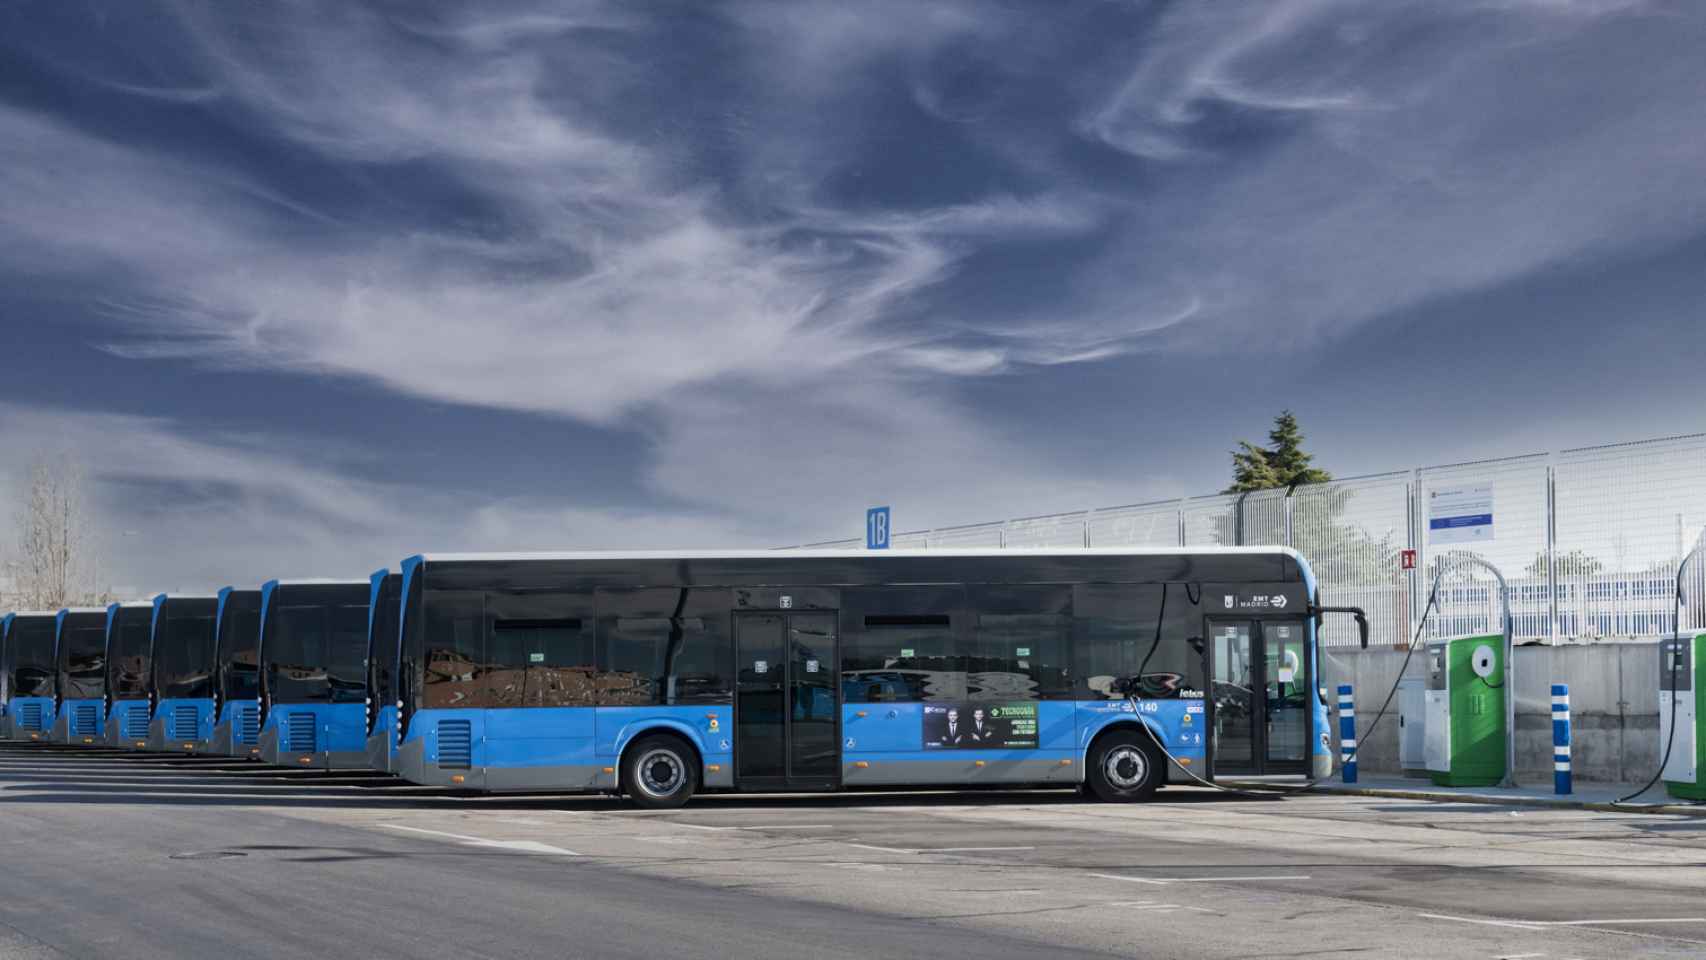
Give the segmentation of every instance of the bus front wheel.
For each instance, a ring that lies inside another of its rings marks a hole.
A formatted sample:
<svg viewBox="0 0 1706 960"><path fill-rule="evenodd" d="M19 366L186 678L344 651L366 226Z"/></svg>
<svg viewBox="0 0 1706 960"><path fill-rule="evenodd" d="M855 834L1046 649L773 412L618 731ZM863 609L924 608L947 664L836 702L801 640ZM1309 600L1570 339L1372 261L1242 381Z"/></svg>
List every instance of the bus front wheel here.
<svg viewBox="0 0 1706 960"><path fill-rule="evenodd" d="M1137 802L1150 799L1165 777L1165 760L1149 733L1135 730L1117 730L1109 733L1098 739L1092 747L1088 763L1087 782L1090 792L1104 802Z"/></svg>
<svg viewBox="0 0 1706 960"><path fill-rule="evenodd" d="M625 754L622 771L623 790L632 803L644 808L653 809L678 808L685 804L697 789L699 782L698 760L693 750L680 738L668 735L650 735L642 738L631 746Z"/></svg>

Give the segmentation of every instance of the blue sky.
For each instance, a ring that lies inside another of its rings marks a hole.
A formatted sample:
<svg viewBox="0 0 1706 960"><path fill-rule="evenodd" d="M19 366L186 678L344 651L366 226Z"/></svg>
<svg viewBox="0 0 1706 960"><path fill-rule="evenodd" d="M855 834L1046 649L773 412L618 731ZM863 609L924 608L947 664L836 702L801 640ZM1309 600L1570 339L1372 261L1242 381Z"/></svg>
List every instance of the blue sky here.
<svg viewBox="0 0 1706 960"><path fill-rule="evenodd" d="M1343 475L1700 429L1699 366L1706 340L1706 8L1689 2L1081 3L730 1L726 3L284 4L11 3L0 8L0 439L9 494L36 451L71 450L89 466L109 581L151 589L366 571L418 550L773 545L857 534L865 505L890 502L903 529L1210 492L1226 483L1227 450L1287 405L1299 412L1323 466Z"/></svg>

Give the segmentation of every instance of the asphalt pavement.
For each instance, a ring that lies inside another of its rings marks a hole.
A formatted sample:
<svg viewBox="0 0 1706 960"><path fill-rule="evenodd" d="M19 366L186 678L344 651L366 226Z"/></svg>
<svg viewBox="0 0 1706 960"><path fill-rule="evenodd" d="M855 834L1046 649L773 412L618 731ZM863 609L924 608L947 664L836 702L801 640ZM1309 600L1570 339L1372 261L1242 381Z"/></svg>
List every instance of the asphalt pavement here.
<svg viewBox="0 0 1706 960"><path fill-rule="evenodd" d="M0 744L0 958L311 957L1178 957L1567 958L1706 957L1706 819L1661 814L1542 809L1345 796L1254 799L1192 788L1168 788L1155 803L1133 806L1090 803L1067 791L703 797L679 812L642 812L611 798L543 795L479 797L415 787L378 775L279 770L243 763Z"/></svg>

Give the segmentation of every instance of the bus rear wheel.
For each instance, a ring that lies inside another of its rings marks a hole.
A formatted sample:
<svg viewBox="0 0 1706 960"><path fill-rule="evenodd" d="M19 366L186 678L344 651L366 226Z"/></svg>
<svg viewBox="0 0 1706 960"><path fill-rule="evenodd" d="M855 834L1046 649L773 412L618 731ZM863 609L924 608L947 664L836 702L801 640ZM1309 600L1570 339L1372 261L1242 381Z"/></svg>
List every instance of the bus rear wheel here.
<svg viewBox="0 0 1706 960"><path fill-rule="evenodd" d="M1149 733L1133 730L1118 730L1099 738L1092 747L1088 765L1087 782L1091 793L1103 802L1141 802L1151 798L1165 777L1165 760Z"/></svg>
<svg viewBox="0 0 1706 960"><path fill-rule="evenodd" d="M623 790L631 802L640 807L650 809L668 809L682 807L697 790L699 783L698 762L692 749L680 738L668 735L653 735L640 738L625 754L622 769Z"/></svg>

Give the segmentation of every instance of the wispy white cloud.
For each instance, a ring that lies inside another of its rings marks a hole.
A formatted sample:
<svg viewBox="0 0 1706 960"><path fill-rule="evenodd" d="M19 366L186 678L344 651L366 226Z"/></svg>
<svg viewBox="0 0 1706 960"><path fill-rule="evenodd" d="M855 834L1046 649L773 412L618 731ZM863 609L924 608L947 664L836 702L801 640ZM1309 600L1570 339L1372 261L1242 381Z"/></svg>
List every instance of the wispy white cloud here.
<svg viewBox="0 0 1706 960"><path fill-rule="evenodd" d="M230 583L255 584L276 576L360 576L419 551L505 549L608 549L774 545L765 530L716 509L595 509L504 495L499 491L470 492L367 481L349 467L363 455L326 442L283 444L275 437L210 434L194 425L166 419L0 404L0 444L11 453L0 466L0 521L12 518L33 457L66 454L80 464L90 486L93 530L103 584L122 583L143 591L217 588Z"/></svg>

